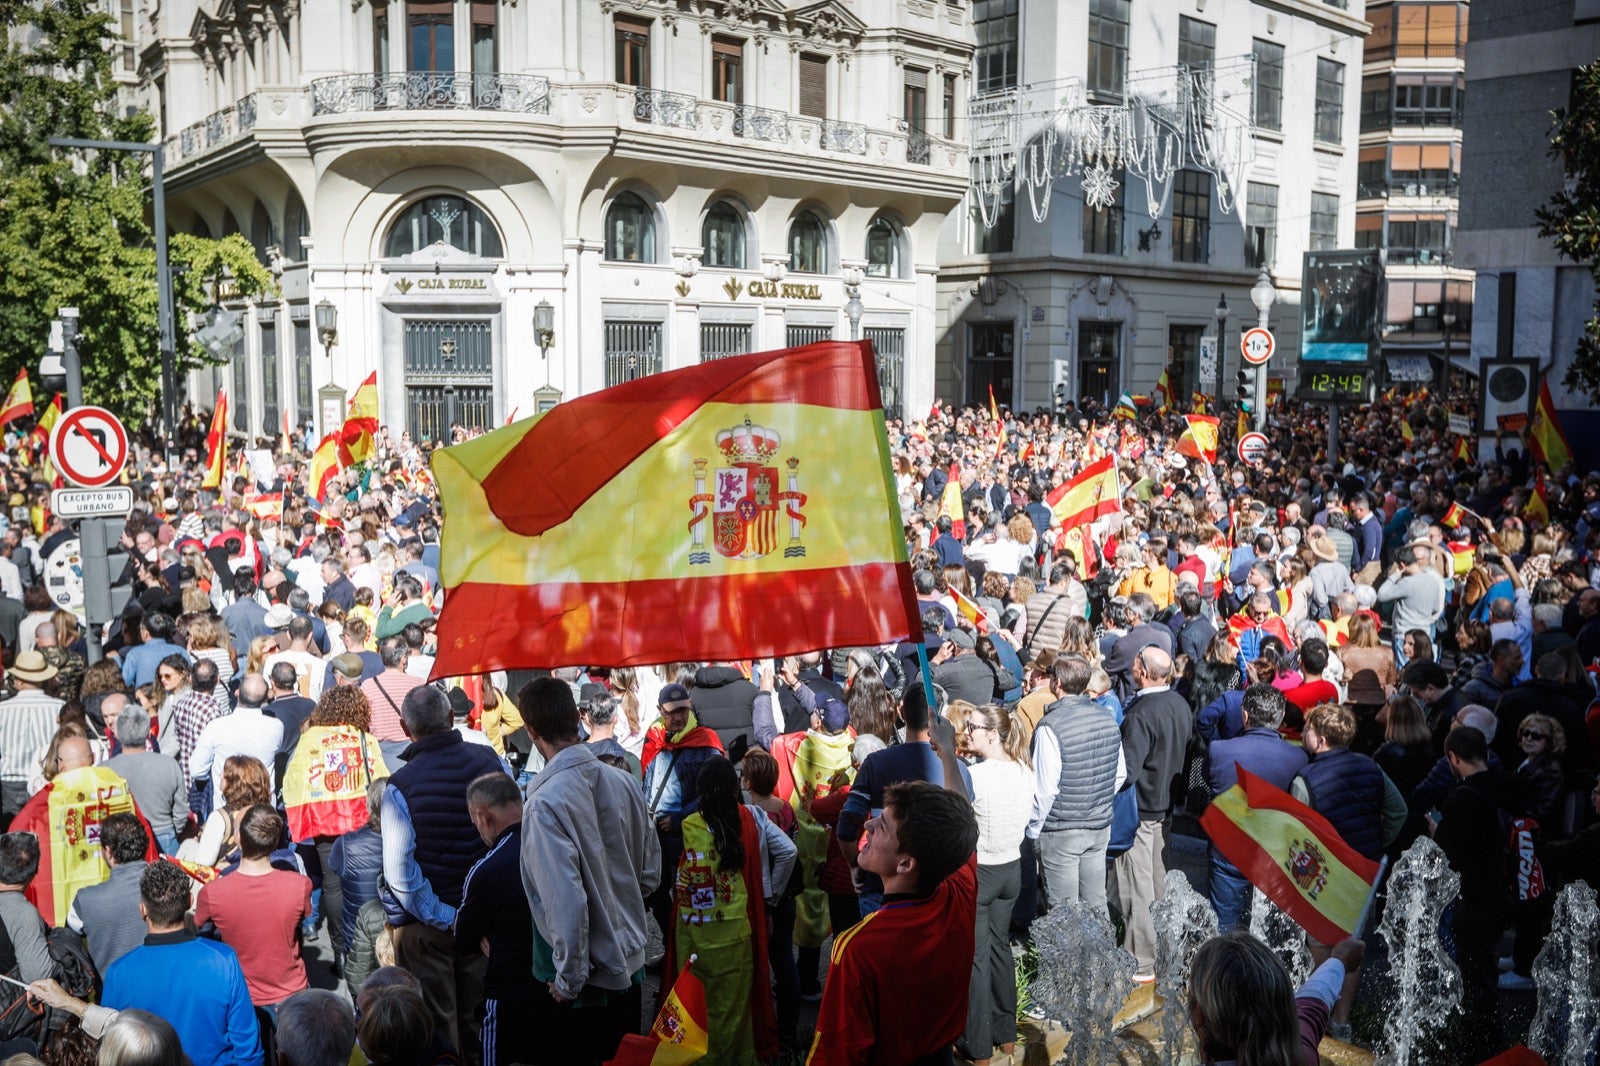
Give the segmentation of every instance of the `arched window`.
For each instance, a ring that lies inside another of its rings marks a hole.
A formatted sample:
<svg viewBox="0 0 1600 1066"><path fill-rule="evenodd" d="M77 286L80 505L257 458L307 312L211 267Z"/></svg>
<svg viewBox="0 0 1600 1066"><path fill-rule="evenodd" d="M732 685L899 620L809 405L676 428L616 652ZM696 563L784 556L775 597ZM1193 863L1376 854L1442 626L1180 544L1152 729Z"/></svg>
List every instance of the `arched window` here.
<svg viewBox="0 0 1600 1066"><path fill-rule="evenodd" d="M309 219L304 203L297 192L291 190L285 207L284 226L284 255L287 260L294 262L303 262L306 258L302 239L310 236Z"/></svg>
<svg viewBox="0 0 1600 1066"><path fill-rule="evenodd" d="M718 201L708 211L703 225L702 240L704 251L704 265L711 267L746 269L745 240L746 236L743 219L738 211L726 201Z"/></svg>
<svg viewBox="0 0 1600 1066"><path fill-rule="evenodd" d="M264 203L257 199L253 208L250 239L258 259L264 265L268 263L267 249L277 242L277 235L272 225L270 215Z"/></svg>
<svg viewBox="0 0 1600 1066"><path fill-rule="evenodd" d="M824 273L827 259L826 232L822 222L814 212L807 210L799 213L791 223L788 240L788 248L790 257L789 270L794 273L813 274Z"/></svg>
<svg viewBox="0 0 1600 1066"><path fill-rule="evenodd" d="M225 238L231 235L241 234L242 230L238 221L231 209L225 209L222 231L222 237Z"/></svg>
<svg viewBox="0 0 1600 1066"><path fill-rule="evenodd" d="M893 223L880 216L873 221L868 230L866 242L867 274L874 277L901 278L901 238L899 230Z"/></svg>
<svg viewBox="0 0 1600 1066"><path fill-rule="evenodd" d="M625 191L613 200L607 212L605 222L605 258L611 261L656 263L655 220L651 208L640 195Z"/></svg>
<svg viewBox="0 0 1600 1066"><path fill-rule="evenodd" d="M503 258L503 244L492 221L482 209L461 196L442 194L426 197L414 203L401 214L389 231L385 251L387 257L396 258L412 254L435 243L442 242L473 255L485 258Z"/></svg>

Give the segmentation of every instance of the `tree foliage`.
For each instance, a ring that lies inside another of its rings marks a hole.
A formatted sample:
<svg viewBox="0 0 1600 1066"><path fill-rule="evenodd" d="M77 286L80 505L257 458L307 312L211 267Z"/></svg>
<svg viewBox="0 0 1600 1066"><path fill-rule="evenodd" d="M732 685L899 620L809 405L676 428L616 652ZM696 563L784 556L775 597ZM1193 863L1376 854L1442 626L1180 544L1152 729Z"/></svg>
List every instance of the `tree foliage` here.
<svg viewBox="0 0 1600 1066"><path fill-rule="evenodd" d="M1588 268L1600 288L1600 61L1580 68L1575 75L1570 108L1555 110L1551 155L1560 160L1567 178L1565 187L1537 210L1541 236L1551 239L1562 256ZM1579 340L1573 363L1563 380L1566 388L1600 403L1600 298Z"/></svg>
<svg viewBox="0 0 1600 1066"><path fill-rule="evenodd" d="M154 236L150 224L149 154L52 149L50 136L149 142L156 131L147 113L120 114L112 65L119 43L110 17L91 0L0 0L0 21L11 29L0 41L0 203L0 380L10 381L21 366L35 371L46 346L50 321L61 306L76 306L80 313L79 347L87 401L108 405L138 424L153 410L160 391L159 325ZM189 316L211 305L223 277L240 297L271 291L275 284L247 241L236 235L217 241L177 234L171 241L169 257L174 279L175 330L179 371L209 361L206 351L187 337Z"/></svg>

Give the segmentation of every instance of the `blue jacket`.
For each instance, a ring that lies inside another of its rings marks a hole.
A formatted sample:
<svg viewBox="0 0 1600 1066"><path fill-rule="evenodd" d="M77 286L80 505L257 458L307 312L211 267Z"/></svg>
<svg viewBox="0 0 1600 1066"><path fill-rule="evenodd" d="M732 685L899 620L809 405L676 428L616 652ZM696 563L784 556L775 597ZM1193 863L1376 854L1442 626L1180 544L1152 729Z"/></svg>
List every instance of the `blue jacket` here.
<svg viewBox="0 0 1600 1066"><path fill-rule="evenodd" d="M1303 749L1284 741L1273 728L1253 726L1231 739L1218 739L1209 746L1206 759L1206 780L1214 796L1220 794L1237 783L1237 769L1241 767L1287 792L1295 777L1301 773L1307 764L1307 756Z"/></svg>
<svg viewBox="0 0 1600 1066"><path fill-rule="evenodd" d="M1300 775L1305 780L1313 809L1325 816L1346 843L1369 859L1377 859L1384 853L1383 812L1385 789L1383 772L1371 758L1345 749L1333 749L1320 754L1308 762Z"/></svg>
<svg viewBox="0 0 1600 1066"><path fill-rule="evenodd" d="M121 654L123 680L132 688L152 683L155 679L158 666L161 660L167 656L176 653L191 661L192 657L186 650L165 640L153 640L125 650Z"/></svg>
<svg viewBox="0 0 1600 1066"><path fill-rule="evenodd" d="M262 1058L258 1025L245 980L234 950L219 941L201 939L190 931L146 935L145 944L114 962L107 971L101 1003L113 1009L140 1008L162 1017L172 1025L192 1066L259 1066Z"/></svg>
<svg viewBox="0 0 1600 1066"><path fill-rule="evenodd" d="M1238 688L1224 693L1201 710L1196 719L1196 732L1209 744L1239 737L1243 729L1242 707L1244 692Z"/></svg>
<svg viewBox="0 0 1600 1066"><path fill-rule="evenodd" d="M343 893L342 922L346 948L354 934L360 909L367 902L378 897L377 883L383 868L382 837L376 829L364 827L339 837L333 843L330 854L330 865L335 875L339 877Z"/></svg>

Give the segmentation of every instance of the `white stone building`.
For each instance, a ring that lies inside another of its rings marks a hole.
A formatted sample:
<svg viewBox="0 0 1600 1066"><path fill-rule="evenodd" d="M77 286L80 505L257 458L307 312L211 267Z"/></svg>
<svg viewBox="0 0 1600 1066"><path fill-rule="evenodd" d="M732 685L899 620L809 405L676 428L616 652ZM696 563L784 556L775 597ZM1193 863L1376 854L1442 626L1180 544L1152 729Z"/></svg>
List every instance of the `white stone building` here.
<svg viewBox="0 0 1600 1066"><path fill-rule="evenodd" d="M1257 325L1249 293L1264 263L1278 292L1270 317L1279 349L1267 370L1291 389L1299 344L1299 293L1304 251L1353 247L1363 39L1368 29L1357 0L974 0L974 114L1019 88L1025 111L1049 91L1095 104L1115 104L1174 85L1179 66L1253 128L1255 152L1231 212L1219 201L1219 175L1193 168L1179 171L1158 217L1147 216L1145 184L1131 173L1117 171L1119 203L1086 211L1080 174L1055 181L1043 224L1021 194L1001 211L998 226L987 226L971 211L954 215L941 236L937 377L941 397L984 404L991 386L998 400L1029 409L1088 394L1113 404L1122 390L1148 394L1166 365L1184 406L1195 389L1234 399L1240 329ZM1220 292L1228 307L1221 372L1202 374L1201 353L1215 343Z"/></svg>
<svg viewBox="0 0 1600 1066"><path fill-rule="evenodd" d="M396 0L147 0L138 29L139 81L168 141L169 227L178 232L245 234L281 277L282 298L241 306L245 328L223 342L232 366L191 376L190 392L203 407L224 381L235 395L236 429L254 435L338 417L338 401L377 370L384 421L435 439L453 422L481 426L622 380L726 355L851 334L849 294L860 292L859 330L877 342L887 406L926 406L932 396L938 234L963 197L968 169L959 118L968 93L971 29L967 4L934 0Z"/></svg>

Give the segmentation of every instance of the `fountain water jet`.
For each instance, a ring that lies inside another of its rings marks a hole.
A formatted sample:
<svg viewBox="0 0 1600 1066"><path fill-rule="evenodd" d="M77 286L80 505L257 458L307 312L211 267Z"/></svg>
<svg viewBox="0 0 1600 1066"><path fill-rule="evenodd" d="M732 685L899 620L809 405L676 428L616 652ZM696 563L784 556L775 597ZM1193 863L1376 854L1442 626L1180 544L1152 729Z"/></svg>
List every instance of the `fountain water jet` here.
<svg viewBox="0 0 1600 1066"><path fill-rule="evenodd" d="M1449 866L1444 854L1431 837L1422 836L1404 853L1388 879L1388 902L1379 929L1389 952L1388 997L1379 1061L1394 1066L1424 1066L1431 1036L1459 1007L1463 988L1459 971L1439 937L1440 916L1459 892L1459 877Z"/></svg>
<svg viewBox="0 0 1600 1066"><path fill-rule="evenodd" d="M1527 1044L1542 1055L1550 1066L1587 1066L1595 1061L1596 1038L1600 1033L1600 942L1600 913L1595 890L1580 880L1566 886L1556 898L1550 933L1534 963L1532 975L1537 987L1537 1007Z"/></svg>
<svg viewBox="0 0 1600 1066"><path fill-rule="evenodd" d="M1133 986L1134 959L1117 945L1114 931L1105 910L1079 902L1054 906L1048 915L1034 922L1031 931L1038 962L1037 976L1029 989L1030 1000L1038 1012L1062 1024L1071 1034L1063 1061L1072 1066L1096 1066L1117 1061L1115 1019Z"/></svg>
<svg viewBox="0 0 1600 1066"><path fill-rule="evenodd" d="M1157 939L1156 990L1165 1003L1160 1015L1162 1039L1161 1061L1169 1066L1176 1066L1193 1060L1190 1050L1192 1031L1185 1005L1190 971L1194 956L1199 947L1218 933L1217 916L1209 901L1193 889L1184 873L1170 869L1166 875L1164 898L1151 904L1151 916Z"/></svg>

